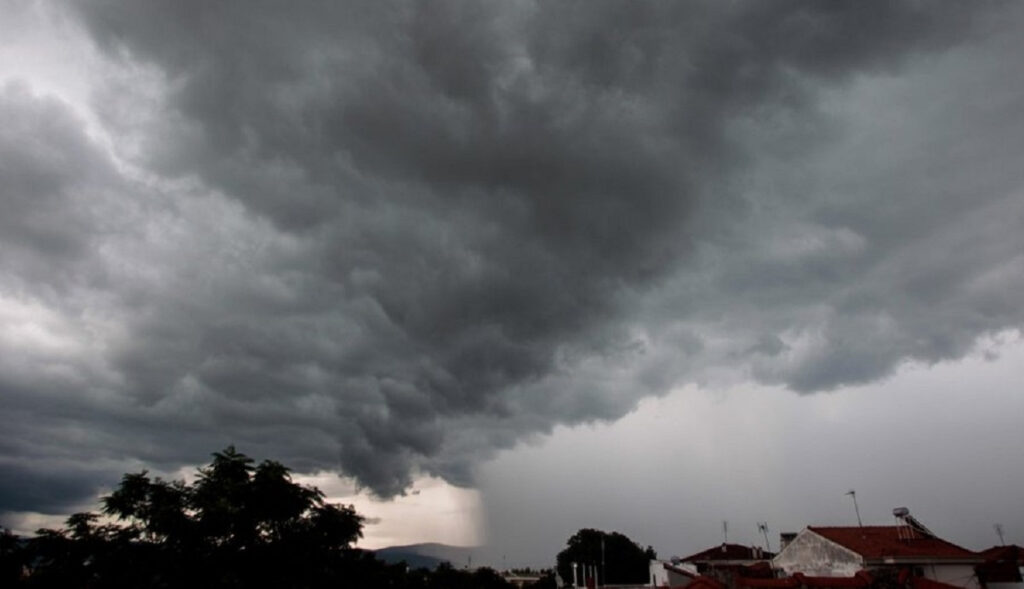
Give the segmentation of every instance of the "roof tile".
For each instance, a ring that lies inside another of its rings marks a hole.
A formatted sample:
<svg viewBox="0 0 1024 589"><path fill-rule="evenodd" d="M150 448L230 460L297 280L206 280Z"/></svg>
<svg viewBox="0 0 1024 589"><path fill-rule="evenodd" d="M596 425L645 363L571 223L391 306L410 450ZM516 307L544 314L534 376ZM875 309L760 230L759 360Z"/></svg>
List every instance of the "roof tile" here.
<svg viewBox="0 0 1024 589"><path fill-rule="evenodd" d="M708 549L689 556L682 559L683 562L710 561L739 561L762 560L769 560L775 556L773 553L753 547L743 546L744 545L723 543L723 544Z"/></svg>
<svg viewBox="0 0 1024 589"><path fill-rule="evenodd" d="M981 558L978 554L944 540L914 530L907 538L909 528L905 526L822 527L808 527L808 529L859 554L866 559L900 558L973 559Z"/></svg>

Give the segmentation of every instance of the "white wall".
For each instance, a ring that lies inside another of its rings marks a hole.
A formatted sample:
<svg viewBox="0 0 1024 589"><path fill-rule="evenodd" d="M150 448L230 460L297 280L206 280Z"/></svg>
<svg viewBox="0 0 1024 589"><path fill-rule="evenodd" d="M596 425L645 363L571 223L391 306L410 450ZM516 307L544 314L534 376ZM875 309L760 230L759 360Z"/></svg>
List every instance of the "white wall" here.
<svg viewBox="0 0 1024 589"><path fill-rule="evenodd" d="M924 577L933 580L968 589L980 589L980 584L974 570L974 565L927 565L922 568Z"/></svg>
<svg viewBox="0 0 1024 589"><path fill-rule="evenodd" d="M675 588L684 587L692 582L693 578L676 572L670 571L665 568L665 562L658 560L651 560L649 567L649 575L652 585L658 587L671 587ZM696 577L696 569L686 564L681 564L673 566L687 570L691 570Z"/></svg>
<svg viewBox="0 0 1024 589"><path fill-rule="evenodd" d="M773 568L784 570L787 575L799 572L809 576L838 577L851 577L864 567L863 559L859 555L812 532L805 529L780 552L772 561Z"/></svg>
<svg viewBox="0 0 1024 589"><path fill-rule="evenodd" d="M669 586L668 572L664 567L664 562L657 560L651 560L649 566L649 576L651 580L652 586L661 587Z"/></svg>

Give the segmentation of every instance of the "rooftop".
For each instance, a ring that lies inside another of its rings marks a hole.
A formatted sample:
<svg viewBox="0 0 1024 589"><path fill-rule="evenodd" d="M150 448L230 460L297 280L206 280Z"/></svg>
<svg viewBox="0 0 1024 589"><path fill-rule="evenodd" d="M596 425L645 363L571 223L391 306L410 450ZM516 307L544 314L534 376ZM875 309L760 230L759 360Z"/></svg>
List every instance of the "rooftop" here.
<svg viewBox="0 0 1024 589"><path fill-rule="evenodd" d="M1022 577L1020 568L1024 561L1024 548L1015 545L995 546L979 553L987 561L976 568L978 575L985 583L1022 583Z"/></svg>
<svg viewBox="0 0 1024 589"><path fill-rule="evenodd" d="M1010 561L1024 563L1024 548L1012 544L1010 545L994 546L979 553L988 561Z"/></svg>
<svg viewBox="0 0 1024 589"><path fill-rule="evenodd" d="M740 578L737 582L738 586L750 589L794 589L798 588L833 589L845 589L866 588L872 586L873 577L864 570L851 577L828 577L806 576L800 573L796 573L789 577L764 579Z"/></svg>
<svg viewBox="0 0 1024 589"><path fill-rule="evenodd" d="M682 559L683 562L711 561L743 561L768 560L774 557L774 554L756 547L751 547L735 544L724 543L689 556Z"/></svg>
<svg viewBox="0 0 1024 589"><path fill-rule="evenodd" d="M857 553L866 559L898 558L957 559L979 559L981 555L941 539L904 526L821 527L811 527L807 528L831 541Z"/></svg>

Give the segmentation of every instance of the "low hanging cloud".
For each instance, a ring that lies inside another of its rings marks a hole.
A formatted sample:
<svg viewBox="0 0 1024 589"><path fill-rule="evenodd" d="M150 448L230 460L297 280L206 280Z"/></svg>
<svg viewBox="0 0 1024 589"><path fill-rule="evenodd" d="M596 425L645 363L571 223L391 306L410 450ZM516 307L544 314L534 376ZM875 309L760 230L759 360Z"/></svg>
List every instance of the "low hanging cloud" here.
<svg viewBox="0 0 1024 589"><path fill-rule="evenodd" d="M957 360L981 338L1021 328L1024 308L1014 296L1024 285L1024 175L1015 161L1024 144L1019 8L993 3L689 3L678 5L603 3L224 3L165 1L126 4L98 0L54 5L97 46L106 67L88 107L111 144L103 148L71 106L32 89L31 80L7 83L1 94L0 167L0 400L6 435L0 450L5 483L0 484L0 510L54 510L91 496L100 476L128 463L173 470L228 442L307 471L337 468L380 495L400 494L420 472L470 486L475 463L557 425L621 418L642 398L684 383L749 378L809 393L885 378L901 363ZM48 475L42 465L95 464L42 503L29 500Z"/></svg>

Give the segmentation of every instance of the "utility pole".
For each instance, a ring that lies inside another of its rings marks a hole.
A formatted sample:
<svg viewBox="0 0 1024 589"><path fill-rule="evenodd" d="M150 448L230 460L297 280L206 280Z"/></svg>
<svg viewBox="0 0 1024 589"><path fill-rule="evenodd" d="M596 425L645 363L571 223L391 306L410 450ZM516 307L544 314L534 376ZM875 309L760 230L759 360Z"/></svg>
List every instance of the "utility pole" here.
<svg viewBox="0 0 1024 589"><path fill-rule="evenodd" d="M606 574L605 547L605 536L602 534L601 541L601 586L603 586L607 583Z"/></svg>
<svg viewBox="0 0 1024 589"><path fill-rule="evenodd" d="M859 508L857 503L855 490L852 489L845 494L852 497L859 528L863 526L859 512Z"/></svg>

